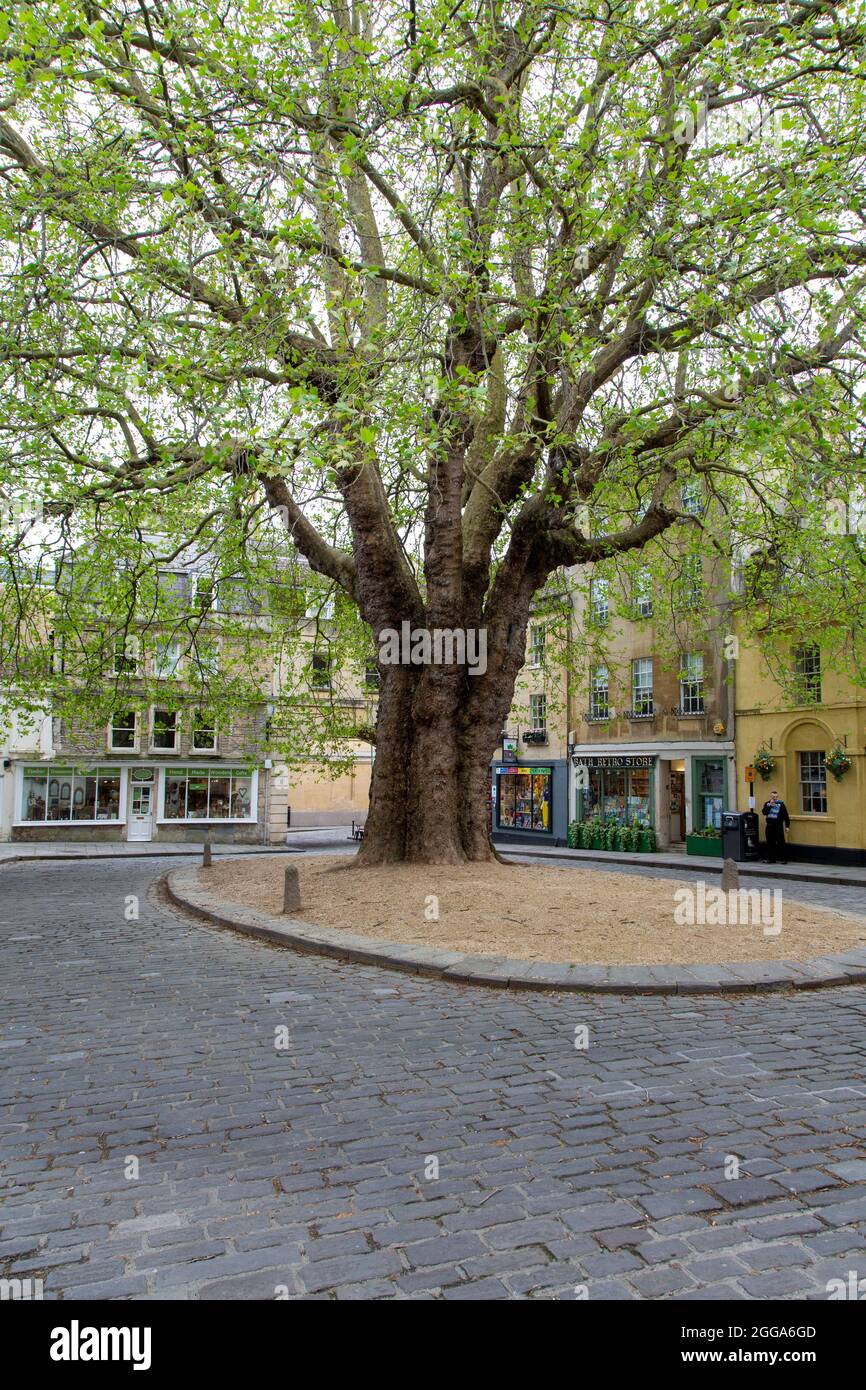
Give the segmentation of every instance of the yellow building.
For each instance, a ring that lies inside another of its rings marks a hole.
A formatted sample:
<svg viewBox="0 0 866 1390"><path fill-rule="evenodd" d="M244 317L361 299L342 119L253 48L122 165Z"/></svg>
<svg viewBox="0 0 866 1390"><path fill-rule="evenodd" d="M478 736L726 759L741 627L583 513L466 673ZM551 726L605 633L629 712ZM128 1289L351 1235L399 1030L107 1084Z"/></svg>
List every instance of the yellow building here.
<svg viewBox="0 0 866 1390"><path fill-rule="evenodd" d="M758 813L772 790L777 790L791 816L789 839L791 859L866 866L866 690L830 666L825 652L814 642L790 647L788 672L772 673L761 648L741 642L736 662L736 726L737 806L748 810L750 789L744 775L764 750L773 765L765 777L758 771L753 789Z"/></svg>

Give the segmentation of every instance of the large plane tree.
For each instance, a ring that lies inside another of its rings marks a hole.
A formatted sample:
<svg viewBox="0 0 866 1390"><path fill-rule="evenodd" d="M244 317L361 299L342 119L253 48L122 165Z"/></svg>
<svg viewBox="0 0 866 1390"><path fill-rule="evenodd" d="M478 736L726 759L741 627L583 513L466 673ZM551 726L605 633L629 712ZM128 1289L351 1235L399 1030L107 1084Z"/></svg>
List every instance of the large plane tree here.
<svg viewBox="0 0 866 1390"><path fill-rule="evenodd" d="M166 523L191 537L215 515L240 546L264 503L308 568L344 595L377 639L386 628L485 632L488 665L381 663L375 768L362 862L487 859L489 767L523 661L530 605L555 571L638 550L681 528L686 546L702 525L680 490L699 481L740 543L776 545L785 519L847 483L858 458L866 240L865 7L826 0L599 0L599 4L512 0L188 0L41 0L11 4L1 18L0 179L3 405L0 465L6 497L36 492L95 563ZM849 536L854 566L863 570L860 537ZM72 584L61 601L83 601Z"/></svg>

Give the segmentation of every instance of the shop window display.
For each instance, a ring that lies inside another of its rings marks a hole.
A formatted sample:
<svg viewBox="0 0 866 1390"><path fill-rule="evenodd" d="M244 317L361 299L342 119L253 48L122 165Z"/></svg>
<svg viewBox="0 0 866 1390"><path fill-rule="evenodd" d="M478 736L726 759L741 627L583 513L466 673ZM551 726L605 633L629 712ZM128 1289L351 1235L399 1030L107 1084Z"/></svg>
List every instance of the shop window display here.
<svg viewBox="0 0 866 1390"><path fill-rule="evenodd" d="M50 765L45 768L26 768L23 780L21 808L21 819L25 822L40 822L114 820L119 818L120 794L120 773L118 768L78 769Z"/></svg>
<svg viewBox="0 0 866 1390"><path fill-rule="evenodd" d="M651 807L651 775L650 769L590 769L588 779L588 786L579 793L578 800L577 818L585 822L597 818L614 820L623 825L632 825L636 820L639 825L648 827L652 824Z"/></svg>
<svg viewBox="0 0 866 1390"><path fill-rule="evenodd" d="M552 774L550 768L516 768L500 774L498 778L498 826L503 829L530 830L550 833L552 829L551 814L551 792Z"/></svg>
<svg viewBox="0 0 866 1390"><path fill-rule="evenodd" d="M242 769L203 768L173 770L167 777L164 806L164 818L171 819L204 820L252 819L252 776Z"/></svg>

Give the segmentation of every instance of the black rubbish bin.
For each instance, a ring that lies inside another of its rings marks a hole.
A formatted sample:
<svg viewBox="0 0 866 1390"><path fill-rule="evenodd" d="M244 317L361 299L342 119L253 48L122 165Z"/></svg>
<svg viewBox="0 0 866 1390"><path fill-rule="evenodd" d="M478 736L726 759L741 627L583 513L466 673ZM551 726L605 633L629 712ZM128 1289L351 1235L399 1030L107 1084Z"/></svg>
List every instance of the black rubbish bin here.
<svg viewBox="0 0 866 1390"><path fill-rule="evenodd" d="M730 858L736 861L757 860L759 856L759 822L757 814L753 811L740 812L730 811L722 813L722 850L724 858Z"/></svg>

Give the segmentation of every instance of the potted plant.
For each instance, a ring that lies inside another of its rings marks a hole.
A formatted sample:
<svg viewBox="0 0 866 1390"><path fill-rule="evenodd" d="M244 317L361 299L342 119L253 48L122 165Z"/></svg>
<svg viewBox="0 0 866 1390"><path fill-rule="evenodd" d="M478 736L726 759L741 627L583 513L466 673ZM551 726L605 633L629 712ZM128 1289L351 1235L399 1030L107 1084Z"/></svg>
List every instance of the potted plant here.
<svg viewBox="0 0 866 1390"><path fill-rule="evenodd" d="M653 853L657 851L657 839L655 829L651 826L644 826L639 829L637 839L637 848L640 852Z"/></svg>
<svg viewBox="0 0 866 1390"><path fill-rule="evenodd" d="M686 846L688 854L715 857L722 857L722 840L719 830L713 827L707 827L700 830L694 830L686 835Z"/></svg>
<svg viewBox="0 0 866 1390"><path fill-rule="evenodd" d="M581 827L580 823L576 821L571 821L567 828L567 846L573 849L579 847L579 843Z"/></svg>
<svg viewBox="0 0 866 1390"><path fill-rule="evenodd" d="M849 771L853 761L838 741L831 751L825 757L826 767L830 770L837 781L841 781L843 776Z"/></svg>
<svg viewBox="0 0 866 1390"><path fill-rule="evenodd" d="M753 764L761 776L764 781L769 780L776 766L775 760L771 754L766 748L762 746L755 755L753 760Z"/></svg>

